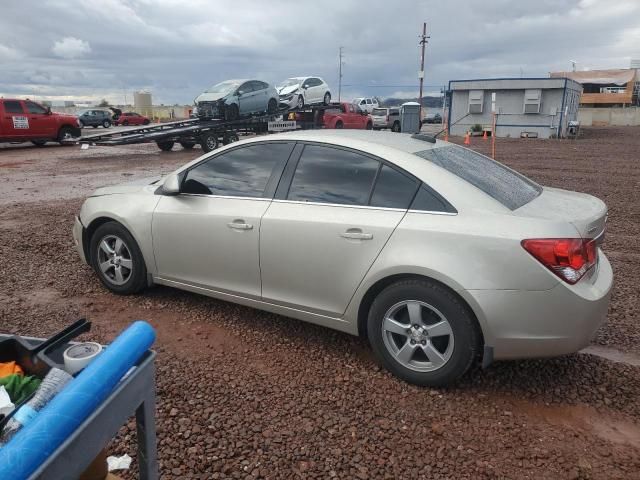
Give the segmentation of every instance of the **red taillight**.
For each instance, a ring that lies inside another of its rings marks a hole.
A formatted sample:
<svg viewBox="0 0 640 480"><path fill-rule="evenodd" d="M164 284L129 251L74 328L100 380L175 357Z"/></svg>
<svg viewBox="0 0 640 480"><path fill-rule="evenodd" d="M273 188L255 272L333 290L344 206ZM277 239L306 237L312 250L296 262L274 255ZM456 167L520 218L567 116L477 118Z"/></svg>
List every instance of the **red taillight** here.
<svg viewBox="0 0 640 480"><path fill-rule="evenodd" d="M574 238L570 239L526 239L521 242L523 248L550 270L568 283L573 284L577 283L588 270L596 264L597 258L597 247L595 239L585 239Z"/></svg>

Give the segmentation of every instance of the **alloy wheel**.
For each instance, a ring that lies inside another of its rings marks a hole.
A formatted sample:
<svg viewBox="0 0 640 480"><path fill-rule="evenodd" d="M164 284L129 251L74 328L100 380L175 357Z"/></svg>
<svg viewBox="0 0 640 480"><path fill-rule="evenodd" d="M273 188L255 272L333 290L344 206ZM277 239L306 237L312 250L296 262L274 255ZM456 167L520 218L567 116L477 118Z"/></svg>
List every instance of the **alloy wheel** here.
<svg viewBox="0 0 640 480"><path fill-rule="evenodd" d="M104 278L109 282L118 286L123 285L130 279L133 272L133 263L130 249L124 241L119 237L115 235L108 235L102 238L98 245L97 262Z"/></svg>
<svg viewBox="0 0 640 480"><path fill-rule="evenodd" d="M420 372L430 372L440 369L449 361L453 352L454 344L454 336L451 326L443 314L434 307L424 302L413 300L405 300L394 305L385 313L382 325L383 343L392 357L405 368Z"/></svg>

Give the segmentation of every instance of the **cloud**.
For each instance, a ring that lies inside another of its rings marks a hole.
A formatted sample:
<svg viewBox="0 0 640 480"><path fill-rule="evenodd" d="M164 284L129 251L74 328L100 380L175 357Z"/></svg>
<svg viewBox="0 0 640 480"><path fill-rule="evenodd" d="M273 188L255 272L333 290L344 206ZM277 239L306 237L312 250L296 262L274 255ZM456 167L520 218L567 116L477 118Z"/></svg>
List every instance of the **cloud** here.
<svg viewBox="0 0 640 480"><path fill-rule="evenodd" d="M55 55L67 59L73 59L81 57L91 52L91 48L88 42L74 37L66 37L61 40L54 43L52 50Z"/></svg>
<svg viewBox="0 0 640 480"><path fill-rule="evenodd" d="M292 3L285 0L246 0L231 9L225 0L107 0L96 2L80 2L69 0L3 0L0 21L0 91L9 94L49 95L85 98L131 98L134 90L149 89L156 103L189 103L206 88L228 78L258 78L275 84L290 76L319 75L329 83L336 99L338 87L338 48L344 47L342 99L371 95L385 97L418 91L419 48L418 35L425 19L430 39L426 49L424 91L436 95L449 80L501 76L545 76L551 71L571 69L570 59L578 60L578 69L628 67L630 57L640 57L639 0L590 0L538 0L534 2L515 2L511 0L485 0L480 8L471 8L469 0L370 0L364 4L356 0L330 0Z"/></svg>

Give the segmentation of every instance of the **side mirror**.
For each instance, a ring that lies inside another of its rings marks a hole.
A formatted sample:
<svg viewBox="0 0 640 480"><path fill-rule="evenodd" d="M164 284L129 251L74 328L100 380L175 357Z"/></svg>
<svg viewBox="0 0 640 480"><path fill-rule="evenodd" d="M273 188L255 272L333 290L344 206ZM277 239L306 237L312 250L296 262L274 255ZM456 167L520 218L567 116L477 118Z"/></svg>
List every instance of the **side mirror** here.
<svg viewBox="0 0 640 480"><path fill-rule="evenodd" d="M302 85L302 88L306 90L308 87L308 85L304 84L306 85Z"/></svg>
<svg viewBox="0 0 640 480"><path fill-rule="evenodd" d="M162 189L163 194L169 196L178 195L180 192L180 180L178 175L174 173L170 173L166 178L163 184Z"/></svg>
<svg viewBox="0 0 640 480"><path fill-rule="evenodd" d="M51 109L48 105L46 108L46 115L51 115L52 113Z"/></svg>
<svg viewBox="0 0 640 480"><path fill-rule="evenodd" d="M237 97L241 97L243 94L243 92L241 91L237 91L236 94Z"/></svg>

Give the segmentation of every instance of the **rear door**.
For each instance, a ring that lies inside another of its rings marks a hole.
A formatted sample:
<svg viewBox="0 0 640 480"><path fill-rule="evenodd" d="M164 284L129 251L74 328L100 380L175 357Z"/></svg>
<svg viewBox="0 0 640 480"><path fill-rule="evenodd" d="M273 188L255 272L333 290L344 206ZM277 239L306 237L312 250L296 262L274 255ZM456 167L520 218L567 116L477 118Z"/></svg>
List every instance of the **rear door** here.
<svg viewBox="0 0 640 480"><path fill-rule="evenodd" d="M23 102L19 100L3 100L4 111L2 121L3 128L2 132L5 137L24 137L29 135L29 127L30 129L29 119L23 107Z"/></svg>
<svg viewBox="0 0 640 480"><path fill-rule="evenodd" d="M275 198L263 218L261 226L260 262L264 300L270 302L336 317L342 315L357 287L405 213L417 187L416 181L371 157L353 150L314 144L296 148L302 150L298 160L290 161L281 181ZM388 184L395 182L400 185L389 190Z"/></svg>
<svg viewBox="0 0 640 480"><path fill-rule="evenodd" d="M259 238L262 218L268 207L285 164L294 146L293 142L262 142L237 147L213 156L189 169L184 176L179 196L162 196L153 214L152 227L154 253L159 277L164 279L197 287L259 299L261 292L259 257Z"/></svg>

